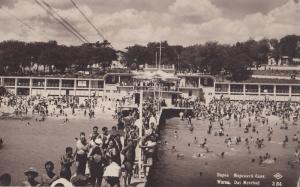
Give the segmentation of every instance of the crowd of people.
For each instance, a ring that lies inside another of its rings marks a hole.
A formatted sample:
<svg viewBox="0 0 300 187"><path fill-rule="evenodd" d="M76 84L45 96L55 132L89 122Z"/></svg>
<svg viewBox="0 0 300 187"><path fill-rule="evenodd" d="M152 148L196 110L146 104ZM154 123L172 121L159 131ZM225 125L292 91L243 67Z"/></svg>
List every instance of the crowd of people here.
<svg viewBox="0 0 300 187"><path fill-rule="evenodd" d="M94 110L98 107L104 111L106 107L116 109L114 117L117 121L115 126L110 129L107 127L101 127L101 133L98 126L94 126L88 136L85 132L81 132L76 140L75 146L67 146L64 153L60 159L60 173L54 173L54 165L53 161L47 161L44 166L46 171L41 175L41 181L35 180L40 174L33 166L23 172L28 179L20 185L29 186L58 186L63 184L65 186L82 186L86 185L99 186L103 183L103 179L111 186L130 185L133 178L147 178L149 171L155 160L157 144L159 136L158 130L160 106L164 105L162 100L157 100L150 97L143 100L141 104L143 109L141 115L137 109L132 109L126 112L117 110L117 106L123 105L127 102L125 98L118 100L111 100L105 97L101 100L109 100L112 105L102 104L95 98L86 99L80 103L78 99L64 97L62 98L37 98L29 97L25 98L12 96L1 99L1 104L15 108L16 115L24 115L31 109L33 114L47 117L63 116L68 117L66 110L70 110L72 115L76 115L74 108L83 107L85 115L89 111L90 119L95 115ZM288 129L289 125L286 121L293 121L292 125L296 125L299 118L300 104L295 102L255 101L243 101L213 100L209 104L205 104L198 98L192 100L187 98L178 98L174 106L192 108L192 112L180 112L180 119L188 121L189 128L192 132L194 127L193 118L200 120L209 120L209 124L206 131L208 135L224 137L224 143L229 148L234 144L244 144L250 154L252 146L260 149L265 146L265 141L272 141L274 128L269 124L269 117L273 115L278 117L280 120L277 125L283 130ZM267 125L268 129L267 138L256 138L243 136L231 137L229 131L225 124L227 120L234 120L242 130L243 134L259 134L257 124ZM283 148L291 138L293 142L297 142L300 149L300 133L298 130L290 139L287 135L283 138L282 142ZM276 162L276 157L272 157L271 153L266 153L258 157L259 164L266 162ZM10 184L11 179L8 173L1 175L0 185ZM209 152L208 138L201 142L201 147ZM300 159L299 149L295 149L295 155L299 163ZM219 154L223 158L226 154L223 152ZM71 171L73 166L75 166L75 171ZM247 124L240 122L247 120ZM177 157L183 157L179 153ZM195 136L195 141L199 142ZM177 149L173 146L172 150ZM253 157L252 162L256 161Z"/></svg>
<svg viewBox="0 0 300 187"><path fill-rule="evenodd" d="M293 132L292 136L287 134L287 130L293 126L297 126L300 112L300 103L296 102L257 101L232 101L223 99L219 100L212 100L209 104L205 104L199 100L190 101L186 99L182 101L190 104L182 105L192 107L192 110L186 110L180 113L180 118L185 121L186 120L190 131L193 131L196 122L192 123L192 116L196 120L208 120L207 132L207 137L199 144L208 152L212 150L209 144L208 145L209 136L217 136L224 137L224 145L230 149L235 145L244 145L249 154L253 152L253 149L262 150L269 142L280 144L284 149L288 143L293 142L295 147L295 159L293 162L289 162L292 167L294 162L300 163L300 130ZM258 160L258 164L269 163L275 163L277 159L268 152L264 153L266 154L260 155L256 158L252 158L251 162ZM275 139L274 135L275 127L284 134L281 141L277 142L272 141ZM232 129L236 123L239 133L238 135L232 135ZM217 154L222 158L225 156L225 152L221 152ZM266 129L267 134L265 131L261 132L262 129ZM198 142L197 136L194 140ZM178 136L176 131L174 136ZM176 150L175 146L172 150Z"/></svg>
<svg viewBox="0 0 300 187"><path fill-rule="evenodd" d="M87 136L84 131L80 133L79 138L76 138L75 148L71 146L66 147L65 152L60 159L60 173L54 173L54 162L49 160L45 164L45 171L41 176L41 180L36 180L40 173L33 167L23 172L28 179L20 185L29 186L50 186L63 184L65 186L82 186L86 185L97 186L101 186L103 178L111 186L120 186L121 183L126 186L130 184L132 177L146 179L149 172L149 169L152 165L158 136L157 131L157 124L158 102L151 98L142 103L143 107L143 112L141 116L138 110L134 108L127 111L116 111L116 116L117 124L110 129L106 126L102 127L99 133L99 126L94 126L91 133ZM80 105L74 98L72 102L67 98L33 98L29 97L25 98L12 96L12 97L2 99L4 105L14 108L25 107L28 109L32 109L32 113L38 116L52 117L61 116L68 116L69 112L75 115L74 107ZM125 99L113 101L109 99L111 106L104 104L98 105L97 99L84 100L83 106L84 114L88 109L90 114L96 108L112 107L113 108L119 105L124 105L126 101ZM6 176L10 174L5 174L1 180L2 184L8 184L11 179ZM70 169L75 166L75 173Z"/></svg>

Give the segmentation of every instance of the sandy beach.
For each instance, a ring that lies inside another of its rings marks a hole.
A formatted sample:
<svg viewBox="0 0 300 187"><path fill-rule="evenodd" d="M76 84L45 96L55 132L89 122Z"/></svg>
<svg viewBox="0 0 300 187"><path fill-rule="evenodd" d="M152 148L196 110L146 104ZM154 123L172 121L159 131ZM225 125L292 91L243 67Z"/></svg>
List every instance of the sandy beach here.
<svg viewBox="0 0 300 187"><path fill-rule="evenodd" d="M100 129L105 126L110 129L113 125L116 125L116 121L112 117L112 110L106 110L103 113L100 109L95 111L96 115L96 118L89 119L88 115L84 116L82 111L76 112L76 116L68 115L70 122L64 124L63 121L64 117L49 117L43 122L36 122L34 117L29 120L20 120L12 119L0 120L0 135L4 140L4 145L0 151L0 173L6 172L12 174L12 185L19 185L25 178L23 173L25 169L27 169L32 166L36 168L40 173L40 174L45 172L44 167L45 162L49 160L53 161L55 165L55 172L59 174L60 168L60 163L59 165L60 158L64 153L66 147L68 146L75 147L75 137L78 137L80 132L84 132L88 135L92 132L92 127L96 125ZM26 126L27 122L28 122L32 125ZM74 171L74 166L71 170Z"/></svg>

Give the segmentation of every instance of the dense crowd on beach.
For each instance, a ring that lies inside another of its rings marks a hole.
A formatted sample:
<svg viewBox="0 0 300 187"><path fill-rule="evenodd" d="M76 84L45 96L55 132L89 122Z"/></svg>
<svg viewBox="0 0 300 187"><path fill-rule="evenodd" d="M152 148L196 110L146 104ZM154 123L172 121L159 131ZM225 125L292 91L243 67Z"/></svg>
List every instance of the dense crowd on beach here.
<svg viewBox="0 0 300 187"><path fill-rule="evenodd" d="M30 186L83 186L87 185L96 186L101 186L105 182L111 186L130 185L133 177L137 177L146 179L150 169L154 161L158 140L158 118L160 107L165 105L164 100L155 100L152 98L144 98L142 105L143 110L141 115L137 109L132 109L129 113L125 114L117 110L113 114L113 118L117 121L115 126L110 129L103 127L94 126L89 133L81 132L74 146L70 145L65 148L65 153L62 154L60 160L60 166L54 166L53 161L47 161L45 164L45 172L40 173L33 167L29 168L23 173L28 179L19 185ZM300 104L293 102L255 101L242 101L214 100L208 104L204 104L199 98L193 99L185 98L181 98L176 100L174 107L183 107L193 109L180 111L180 119L186 120L190 131L192 132L195 124L195 120L208 120L207 134L213 136L220 136L224 137L224 144L229 148L233 145L245 145L250 154L253 148L260 149L266 145L265 141L271 141L274 131L273 126L269 124L269 118L276 116L279 120L276 124L283 130L288 129L291 124L296 125L299 118ZM107 98L99 99L94 98L86 99L80 102L76 97L71 99L67 97L55 98L46 98L24 97L8 96L10 97L2 97L0 101L0 106L13 108L16 116L27 116L30 110L37 120L46 120L50 117L58 117L63 116L64 123L69 123L69 116L76 115L75 109L80 108L84 111L84 116L91 118L95 117L95 110L115 109L119 106L125 105L133 102L124 98L120 100L111 100ZM295 142L298 146L294 154L296 158L296 162L300 162L300 134L298 130L292 137L284 136L281 143L283 147L290 141ZM224 125L230 120L236 121L242 132L240 136L230 137L230 126ZM272 157L271 153L266 153L258 157L258 163L261 164L267 162L276 162L276 157ZM267 126L268 134L264 134L259 138L254 139L254 135L261 134L258 130L258 124ZM1 176L1 185L8 186L11 180L10 175L6 173ZM209 135L199 144L208 152L210 151L209 140ZM54 173L54 167L60 167L60 173ZM143 156L142 165L138 161L137 156ZM221 159L227 155L221 151L220 155ZM172 146L172 151L176 152L176 147ZM36 180L40 174L42 180ZM179 152L177 157L184 157ZM74 164L75 171L70 170ZM194 142L199 142L196 136ZM201 157L201 154L197 154L196 157ZM247 121L247 123L242 123L242 121ZM255 162L255 158L251 161Z"/></svg>
<svg viewBox="0 0 300 187"><path fill-rule="evenodd" d="M53 173L55 165L52 161L45 162L45 172L41 174L33 167L31 167L23 172L28 179L19 185L28 186L83 186L87 185L94 186L101 186L103 179L111 186L130 185L133 175L137 176L146 180L150 168L153 164L153 159L157 143L157 121L158 103L149 97L142 105L143 111L142 119L139 119L140 115L137 109L133 109L126 113L115 110L112 117L116 119L116 125L110 129L104 126L100 131L98 126L94 126L88 134L81 132L76 140L75 146L69 146L65 148L65 152L60 159L60 173ZM104 113L105 107L115 109L119 105L125 105L132 101L127 101L125 98L121 100L112 100L105 98L100 101L94 98L84 100L81 104L75 98L71 101L68 97L56 98L39 98L10 96L10 97L2 97L1 102L2 106L13 108L16 116L21 115L26 116L29 110L32 110L33 116L37 116L35 120L47 120L48 117L58 117L63 116L64 123L68 123L68 115L76 115L75 108L82 107L84 112L84 117L88 111L90 118L94 115L93 111L100 108ZM8 186L11 180L10 175L6 173L1 176L1 185ZM137 156L142 156L143 168L137 159ZM72 165L75 165L75 172L71 171ZM40 174L41 180L36 180ZM31 125L28 121L27 125Z"/></svg>

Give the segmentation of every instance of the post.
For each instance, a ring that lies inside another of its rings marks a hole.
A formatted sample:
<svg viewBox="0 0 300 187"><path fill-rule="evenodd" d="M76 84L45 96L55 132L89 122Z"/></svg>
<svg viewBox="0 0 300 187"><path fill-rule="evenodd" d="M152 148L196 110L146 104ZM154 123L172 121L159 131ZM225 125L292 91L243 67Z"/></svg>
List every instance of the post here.
<svg viewBox="0 0 300 187"><path fill-rule="evenodd" d="M91 95L91 84L92 80L90 78L88 81L89 88L88 86L89 94L89 99Z"/></svg>
<svg viewBox="0 0 300 187"><path fill-rule="evenodd" d="M44 84L44 90L48 89L47 88L47 79L45 77Z"/></svg>
<svg viewBox="0 0 300 187"><path fill-rule="evenodd" d="M162 45L162 41L160 41L160 44L159 48L160 52L159 57L159 71L161 68L161 64L162 54L161 56L162 52L162 47L163 49Z"/></svg>
<svg viewBox="0 0 300 187"><path fill-rule="evenodd" d="M291 99L292 95L292 87L293 86L289 85L289 99Z"/></svg>
<svg viewBox="0 0 300 187"><path fill-rule="evenodd" d="M158 68L157 65L157 52L155 52L155 56L156 54L155 58L156 70Z"/></svg>
<svg viewBox="0 0 300 187"><path fill-rule="evenodd" d="M18 78L15 78L15 95L17 95L17 91L18 83Z"/></svg>
<svg viewBox="0 0 300 187"><path fill-rule="evenodd" d="M62 79L59 79L59 96L61 96L62 83Z"/></svg>
<svg viewBox="0 0 300 187"><path fill-rule="evenodd" d="M163 42L160 42L160 51L159 64L159 70L161 69L160 65L161 67L161 56L162 48L161 43Z"/></svg>
<svg viewBox="0 0 300 187"><path fill-rule="evenodd" d="M76 92L77 84L77 79L75 79L74 82L74 91L73 96L76 96Z"/></svg>
<svg viewBox="0 0 300 187"><path fill-rule="evenodd" d="M141 123L139 127L139 136L140 140L139 144L141 144L142 139L143 135L142 136L143 129L142 131L143 126L143 122L142 118L143 114L142 115L143 109L143 104L142 106L143 100L143 92L141 89L140 93L140 97L139 110L139 123ZM142 158L143 158L142 148L138 148L138 152L139 158L138 157L139 173L139 178L141 178L143 171L143 162ZM144 177L146 177L145 175Z"/></svg>
<svg viewBox="0 0 300 187"><path fill-rule="evenodd" d="M48 81L45 77L44 81L44 85L42 86L44 86L44 90L43 95L46 95L46 92L48 96L50 91L49 92L45 90L47 90L47 85L48 87L47 83ZM40 92L42 93L42 91ZM41 95L42 95L43 94L41 94Z"/></svg>
<svg viewBox="0 0 300 187"><path fill-rule="evenodd" d="M274 97L273 96L275 102L276 100L276 85L273 85L273 89Z"/></svg>
<svg viewBox="0 0 300 187"><path fill-rule="evenodd" d="M32 96L32 82L33 82L32 78L28 79L30 80L29 83L29 96Z"/></svg>
<svg viewBox="0 0 300 187"><path fill-rule="evenodd" d="M154 99L156 99L156 83L154 83Z"/></svg>

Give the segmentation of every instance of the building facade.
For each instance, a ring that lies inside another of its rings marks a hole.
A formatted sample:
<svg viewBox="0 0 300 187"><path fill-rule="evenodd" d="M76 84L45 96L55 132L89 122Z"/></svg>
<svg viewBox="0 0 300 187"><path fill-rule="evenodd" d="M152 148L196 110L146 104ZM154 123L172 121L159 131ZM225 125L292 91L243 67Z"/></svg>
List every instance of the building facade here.
<svg viewBox="0 0 300 187"><path fill-rule="evenodd" d="M167 103L172 103L180 94L180 97L202 97L207 103L214 98L227 98L233 100L257 100L294 101L300 101L300 79L290 79L260 78L252 78L243 82L237 82L221 81L210 75L197 73L188 73L176 74L177 79L166 82L161 82L159 84L150 84L136 79L133 72L125 73L106 73L103 77L95 78L81 77L83 78L67 77L60 78L58 77L37 77L5 76L0 76L0 85L6 88L7 91L13 94L28 96L61 96L65 95L69 96L88 97L103 97L120 99L129 95L133 92L142 90L146 96L159 96L165 99Z"/></svg>

